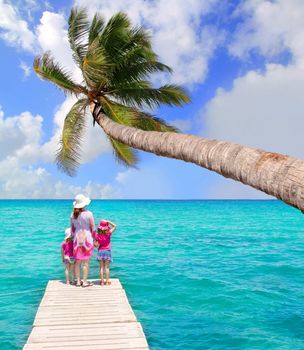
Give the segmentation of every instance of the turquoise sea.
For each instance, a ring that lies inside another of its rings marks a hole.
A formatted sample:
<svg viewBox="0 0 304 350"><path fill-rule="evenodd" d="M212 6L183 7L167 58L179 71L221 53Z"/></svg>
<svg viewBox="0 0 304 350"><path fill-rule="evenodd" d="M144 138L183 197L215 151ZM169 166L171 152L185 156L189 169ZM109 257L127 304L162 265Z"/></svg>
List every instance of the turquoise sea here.
<svg viewBox="0 0 304 350"><path fill-rule="evenodd" d="M97 223L102 217L117 222L118 228L112 239L113 256L112 277L120 277L137 317L142 324L151 349L200 349L224 350L267 349L304 349L304 216L300 212L277 201L93 201L89 208L94 214ZM0 281L0 350L21 349L29 334L36 310L48 280L63 278L59 247L69 220L71 201L26 200L14 201L0 201ZM94 258L91 263L91 278L98 278L97 263Z"/></svg>

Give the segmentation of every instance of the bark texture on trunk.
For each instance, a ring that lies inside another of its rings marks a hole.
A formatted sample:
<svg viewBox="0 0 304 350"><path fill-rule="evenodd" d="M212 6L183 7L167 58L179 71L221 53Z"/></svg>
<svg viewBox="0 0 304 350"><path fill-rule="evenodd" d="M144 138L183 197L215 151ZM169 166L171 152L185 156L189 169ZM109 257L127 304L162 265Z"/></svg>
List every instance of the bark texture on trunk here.
<svg viewBox="0 0 304 350"><path fill-rule="evenodd" d="M114 122L102 113L96 116L96 120L106 133L118 141L135 148L161 156L178 159L193 163L209 170L214 171L223 176L240 182L262 191L283 201L303 211L304 209L304 161L289 156L276 153L268 152L231 143L203 138L192 135L165 132L145 131L135 128L122 125Z"/></svg>

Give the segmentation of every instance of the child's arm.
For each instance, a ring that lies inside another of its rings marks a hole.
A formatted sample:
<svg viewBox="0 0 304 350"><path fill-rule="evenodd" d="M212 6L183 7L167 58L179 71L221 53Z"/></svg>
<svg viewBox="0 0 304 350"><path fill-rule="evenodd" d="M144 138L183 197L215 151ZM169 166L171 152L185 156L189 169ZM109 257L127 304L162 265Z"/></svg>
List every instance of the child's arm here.
<svg viewBox="0 0 304 350"><path fill-rule="evenodd" d="M113 233L116 229L116 227L117 225L108 220L108 223L112 226L111 229L111 233Z"/></svg>

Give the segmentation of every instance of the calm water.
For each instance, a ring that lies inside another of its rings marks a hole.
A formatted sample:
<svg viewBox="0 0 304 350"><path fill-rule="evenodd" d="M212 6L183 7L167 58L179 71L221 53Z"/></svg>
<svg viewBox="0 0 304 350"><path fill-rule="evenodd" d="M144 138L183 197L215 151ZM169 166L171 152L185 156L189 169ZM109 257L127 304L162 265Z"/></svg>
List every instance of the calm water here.
<svg viewBox="0 0 304 350"><path fill-rule="evenodd" d="M276 201L94 201L90 206L97 220L107 218L117 223L119 228L113 237L113 253L112 276L121 279L137 317L142 324L151 349L258 349L304 349L304 268L304 216L298 211ZM29 291L44 288L48 280L63 278L63 270L60 260L59 246L64 234L71 208L71 201L0 201L0 258L0 350L21 349L28 336L38 304L43 294L43 290L18 294L14 292ZM91 277L98 277L97 262L92 259Z"/></svg>

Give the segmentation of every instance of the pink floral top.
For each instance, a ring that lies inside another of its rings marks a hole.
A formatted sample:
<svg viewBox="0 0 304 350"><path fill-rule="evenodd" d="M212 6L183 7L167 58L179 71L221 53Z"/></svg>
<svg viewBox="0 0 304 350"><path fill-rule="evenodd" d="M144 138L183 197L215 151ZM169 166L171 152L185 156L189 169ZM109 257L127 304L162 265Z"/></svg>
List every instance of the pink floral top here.
<svg viewBox="0 0 304 350"><path fill-rule="evenodd" d="M101 250L111 250L111 238L112 232L110 231L107 233L101 234L95 233L93 236L93 238L97 241L99 245L98 247L98 251Z"/></svg>
<svg viewBox="0 0 304 350"><path fill-rule="evenodd" d="M92 233L93 235L95 232L95 226L93 214L89 211L83 210L79 215L77 219L75 219L72 212L71 219L71 230L73 233L74 238L73 243L73 248L74 256L75 260L86 260L90 259L93 254L94 249Z"/></svg>
<svg viewBox="0 0 304 350"><path fill-rule="evenodd" d="M65 241L62 242L61 247L62 247L64 256L73 257L73 241L71 240L67 242Z"/></svg>

